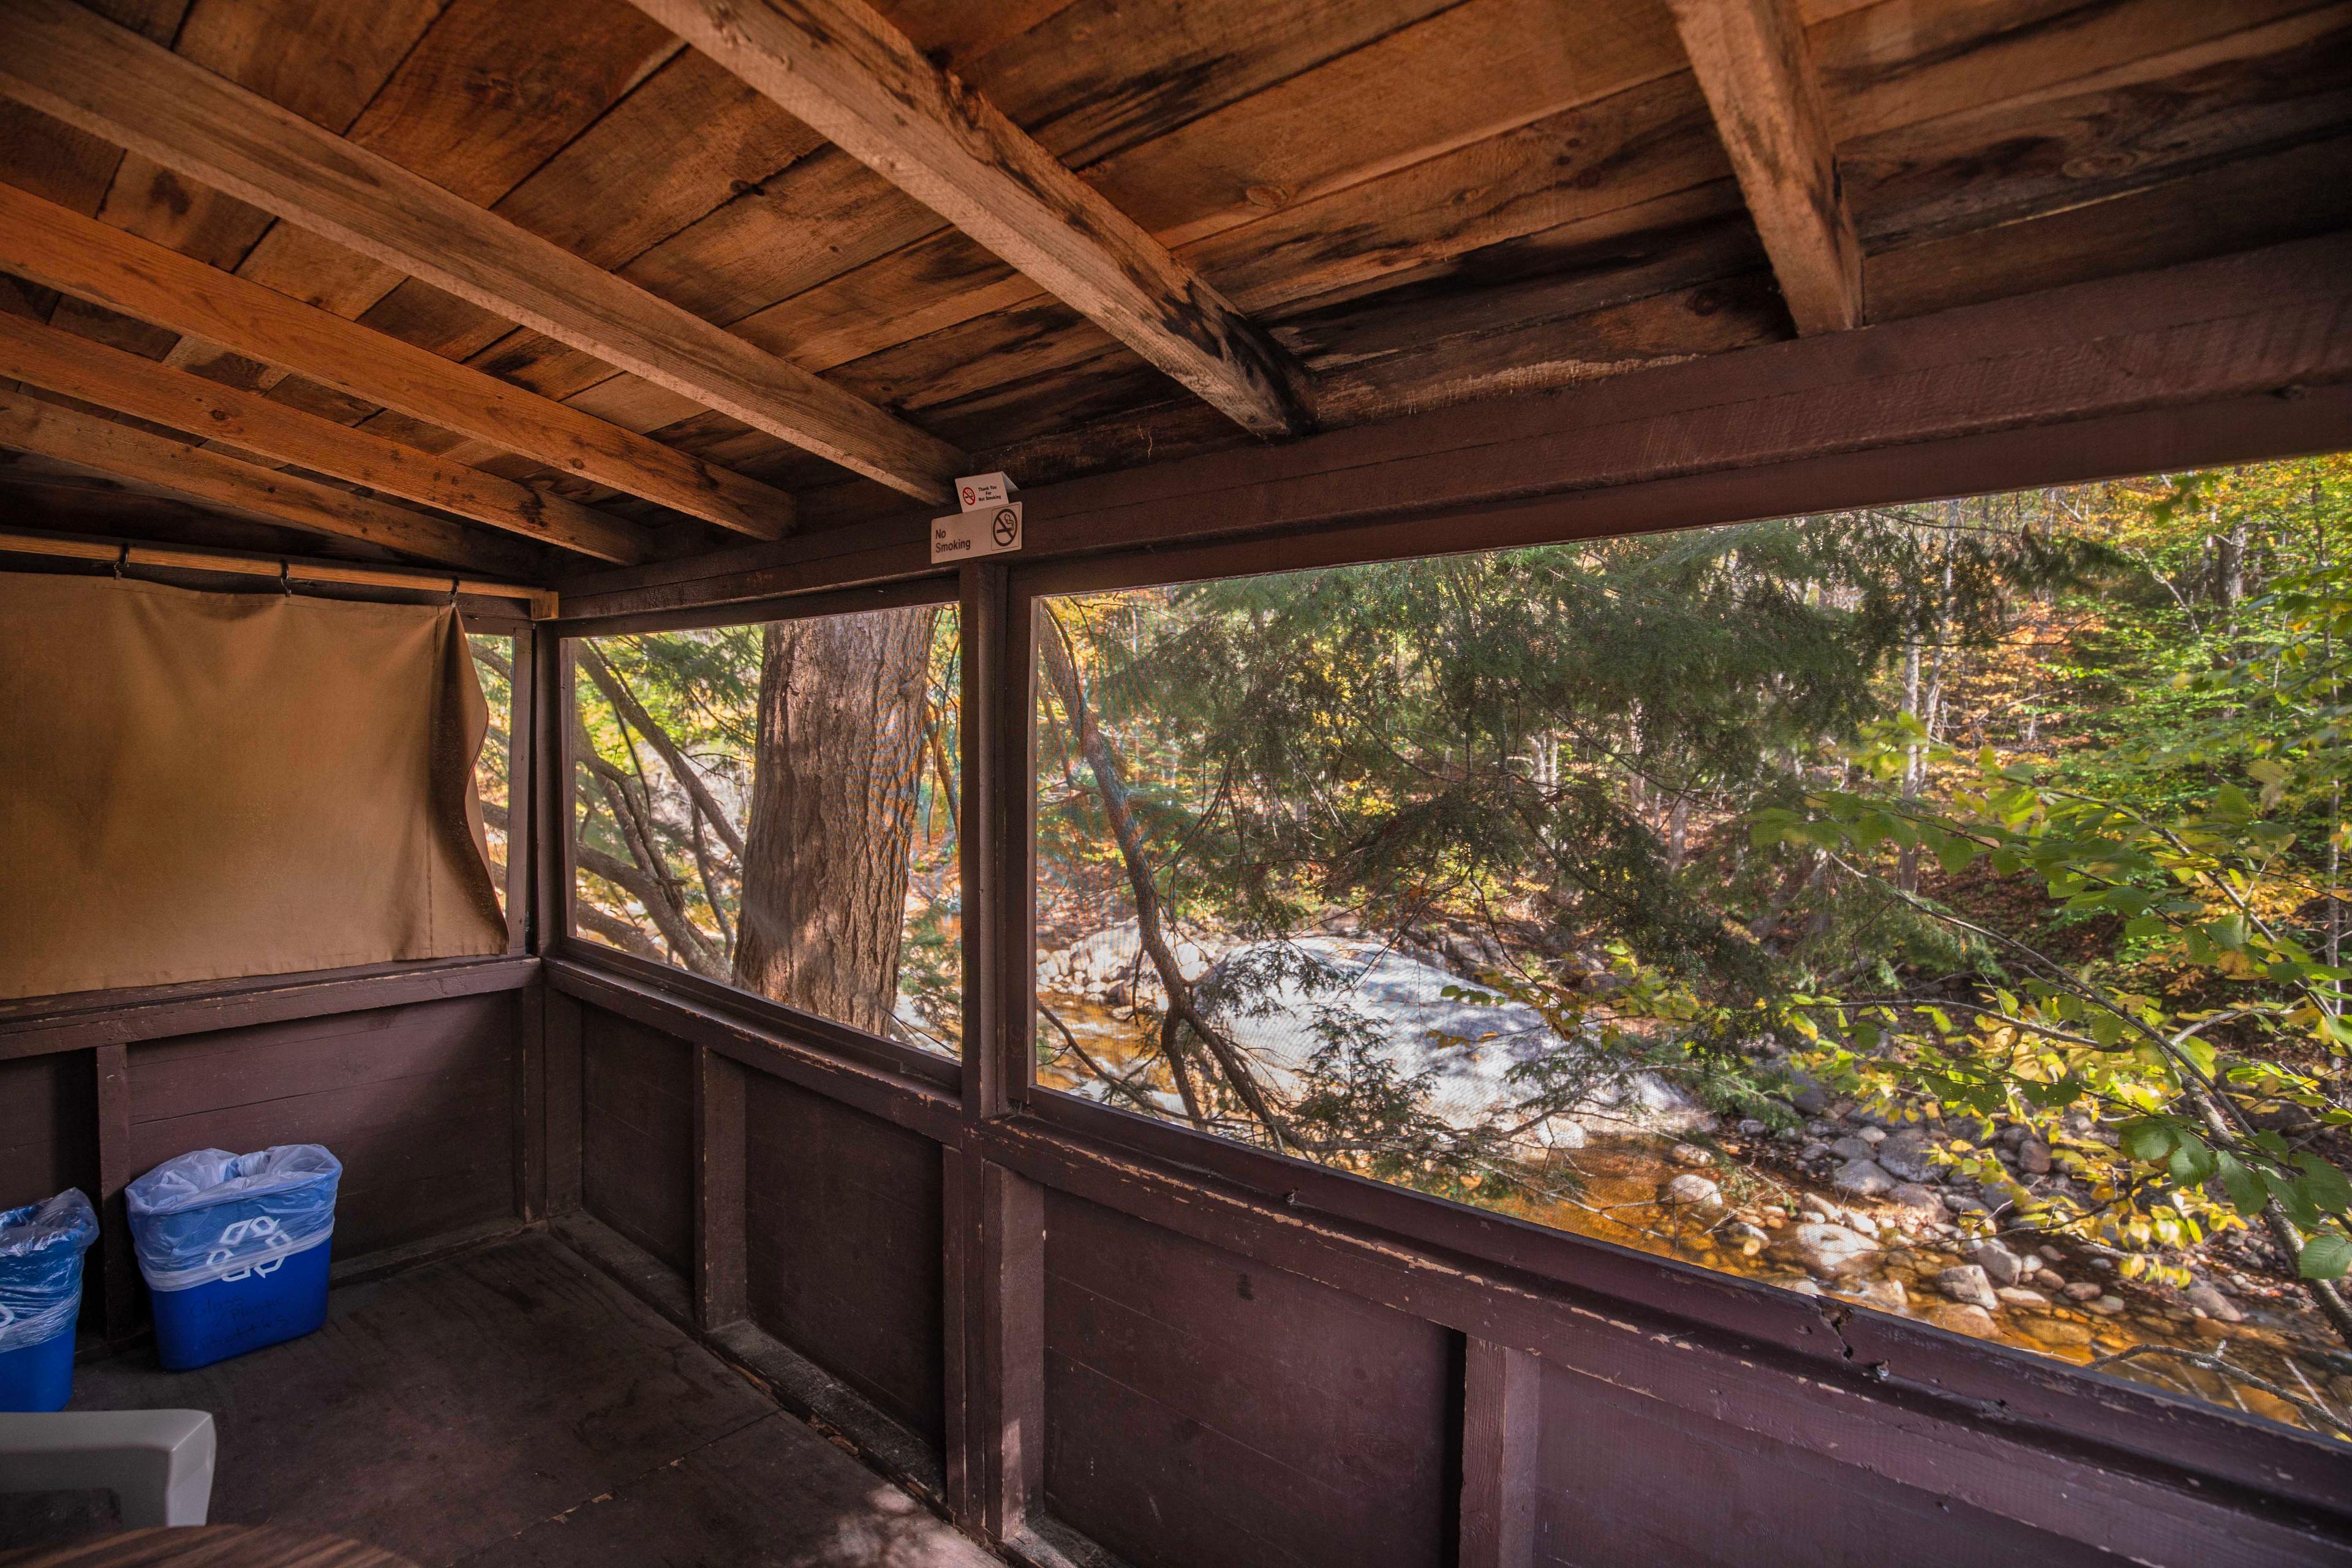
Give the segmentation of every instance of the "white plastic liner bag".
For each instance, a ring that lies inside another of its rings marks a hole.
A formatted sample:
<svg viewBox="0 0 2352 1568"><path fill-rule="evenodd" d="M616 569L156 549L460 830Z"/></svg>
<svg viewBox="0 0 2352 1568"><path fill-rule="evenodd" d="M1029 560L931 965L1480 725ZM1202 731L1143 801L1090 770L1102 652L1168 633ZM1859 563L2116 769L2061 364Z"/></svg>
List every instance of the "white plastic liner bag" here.
<svg viewBox="0 0 2352 1568"><path fill-rule="evenodd" d="M44 1202L0 1212L0 1353L44 1342L71 1328L79 1305L82 1256L98 1234L98 1220L90 1201L78 1189L69 1189Z"/></svg>
<svg viewBox="0 0 2352 1568"><path fill-rule="evenodd" d="M152 1291L178 1291L221 1280L236 1280L272 1274L289 1258L330 1240L341 1164L319 1145L286 1145L239 1155L211 1148L177 1156L135 1180L124 1191L142 1276Z"/></svg>

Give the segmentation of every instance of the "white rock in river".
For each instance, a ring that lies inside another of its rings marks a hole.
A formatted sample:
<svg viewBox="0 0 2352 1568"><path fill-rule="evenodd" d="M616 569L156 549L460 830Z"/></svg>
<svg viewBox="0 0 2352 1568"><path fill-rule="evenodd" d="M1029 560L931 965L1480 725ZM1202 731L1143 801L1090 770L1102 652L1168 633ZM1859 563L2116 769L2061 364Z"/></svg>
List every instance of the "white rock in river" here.
<svg viewBox="0 0 2352 1568"><path fill-rule="evenodd" d="M1688 1143L1676 1143L1671 1148L1670 1156L1674 1162L1682 1165L1703 1168L1715 1164L1714 1155L1706 1149Z"/></svg>
<svg viewBox="0 0 2352 1568"><path fill-rule="evenodd" d="M1720 1208L1724 1201L1717 1183L1692 1173L1677 1174L1665 1184L1662 1193L1665 1201L1675 1205L1711 1208Z"/></svg>
<svg viewBox="0 0 2352 1568"><path fill-rule="evenodd" d="M1318 1022L1339 1022L1370 1030L1373 1052L1406 1078L1430 1073L1429 1104L1435 1115L1460 1128L1508 1118L1530 1090L1509 1075L1516 1067L1549 1058L1580 1064L1597 1045L1562 1040L1534 1008L1508 1000L1487 1005L1445 998L1446 987L1475 990L1450 973L1374 942L1311 933L1285 942L1252 943L1224 955L1202 980L1199 999L1238 1047L1285 1091L1297 1089L1300 1074L1328 1041ZM1580 1104L1528 1137L1554 1147L1579 1147L1585 1132L1683 1132L1713 1127L1713 1117L1657 1074L1594 1071L1592 1089ZM1242 975L1258 979L1243 993Z"/></svg>
<svg viewBox="0 0 2352 1568"><path fill-rule="evenodd" d="M2210 1284L2196 1284L2185 1292L2185 1298L2192 1308L2200 1309L2210 1318L2231 1323L2242 1321L2244 1314L2228 1297Z"/></svg>
<svg viewBox="0 0 2352 1568"><path fill-rule="evenodd" d="M1935 1189L1919 1183L1899 1183L1889 1195L1892 1201L1912 1215L1939 1217L1944 1211L1941 1194Z"/></svg>
<svg viewBox="0 0 2352 1568"><path fill-rule="evenodd" d="M1832 1177L1832 1184L1842 1191L1864 1197L1878 1196L1892 1191L1896 1185L1895 1178L1868 1158L1849 1159Z"/></svg>
<svg viewBox="0 0 2352 1568"><path fill-rule="evenodd" d="M1962 1304L1976 1306L1990 1311L1998 1310L2001 1303L1984 1269L1978 1265L1960 1265L1944 1268L1936 1277L1937 1289L1945 1296Z"/></svg>
<svg viewBox="0 0 2352 1568"><path fill-rule="evenodd" d="M1907 1315L1909 1310L1907 1293L1899 1279L1871 1278L1837 1287L1839 1294L1870 1307L1885 1311Z"/></svg>
<svg viewBox="0 0 2352 1568"><path fill-rule="evenodd" d="M1795 1226L1782 1236L1774 1248L1818 1276L1832 1277L1867 1268L1881 1251L1874 1242L1844 1226L1824 1224L1806 1224Z"/></svg>
<svg viewBox="0 0 2352 1568"><path fill-rule="evenodd" d="M2024 1271L2023 1262L2007 1246L1997 1240L1984 1240L1968 1248L1968 1255L1990 1278L1996 1287L2014 1286Z"/></svg>
<svg viewBox="0 0 2352 1568"><path fill-rule="evenodd" d="M2050 1305L2048 1298L2037 1290L2015 1286L2004 1286L1997 1289L1996 1294L2000 1300L2010 1305L2024 1307L2039 1307Z"/></svg>

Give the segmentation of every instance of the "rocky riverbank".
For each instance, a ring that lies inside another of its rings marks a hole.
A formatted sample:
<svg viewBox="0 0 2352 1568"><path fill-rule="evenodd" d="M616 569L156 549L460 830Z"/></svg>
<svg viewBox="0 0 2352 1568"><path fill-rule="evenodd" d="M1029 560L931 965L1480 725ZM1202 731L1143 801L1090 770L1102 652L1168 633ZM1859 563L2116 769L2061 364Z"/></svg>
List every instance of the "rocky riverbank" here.
<svg viewBox="0 0 2352 1568"><path fill-rule="evenodd" d="M1902 1121L1870 1114L1798 1075L1792 1097L1805 1121L1778 1131L1759 1121L1724 1126L1658 1074L1599 1075L1588 1100L1527 1131L1522 1158L1554 1171L1568 1196L1550 1202L1506 1201L1495 1206L1540 1223L2085 1364L2127 1354L2108 1370L2294 1425L2316 1426L2294 1401L2352 1413L2352 1364L2257 1236L2237 1232L2174 1257L2191 1275L2186 1289L2124 1278L2119 1255L2082 1240L2036 1234L2016 1220L2024 1202L2074 1192L2063 1161L2022 1127ZM1475 1125L1525 1095L1511 1068L1547 1053L1577 1052L1528 1007L1481 1005L1444 994L1488 954L1412 952L1342 932L1317 931L1278 944L1226 942L1188 934L1174 944L1183 973L1277 1089L1287 1087L1324 1039L1318 1011L1341 1005L1381 1035L1378 1048L1404 1075L1429 1073L1432 1109L1461 1126ZM1151 1074L1161 995L1129 923L1040 953L1039 999L1060 1027L1161 1115L1181 1116L1175 1096ZM1043 1073L1055 1087L1110 1099L1093 1073L1066 1063ZM1997 1180L1965 1173L1957 1158L1998 1161ZM2107 1141L2114 1135L2084 1120L2066 1128L2079 1141ZM1246 1000L1219 995L1221 981L1251 974Z"/></svg>

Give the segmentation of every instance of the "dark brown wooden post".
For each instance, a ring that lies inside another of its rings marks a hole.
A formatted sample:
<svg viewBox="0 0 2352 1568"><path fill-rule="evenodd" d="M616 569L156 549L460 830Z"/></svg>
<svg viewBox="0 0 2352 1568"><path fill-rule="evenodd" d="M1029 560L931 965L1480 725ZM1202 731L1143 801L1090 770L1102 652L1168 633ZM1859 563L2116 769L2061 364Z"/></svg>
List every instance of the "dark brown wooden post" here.
<svg viewBox="0 0 2352 1568"><path fill-rule="evenodd" d="M1459 1568L1530 1568L1536 1561L1535 1510L1538 1486L1540 1363L1531 1354L1472 1337L1466 1343Z"/></svg>
<svg viewBox="0 0 2352 1568"><path fill-rule="evenodd" d="M530 799L527 851L531 873L528 927L530 951L543 957L551 953L566 929L572 887L570 717L572 710L572 662L565 640L543 630L531 636L530 684ZM517 852L510 837L509 855Z"/></svg>
<svg viewBox="0 0 2352 1568"><path fill-rule="evenodd" d="M545 1152L545 1214L551 1216L576 1209L581 1203L583 1076L581 1004L572 997L546 986L541 1009L544 1084L542 1124Z"/></svg>
<svg viewBox="0 0 2352 1568"><path fill-rule="evenodd" d="M1000 757L1005 739L1000 697L1006 681L1007 574L1001 565L982 562L962 568L960 577L962 720L959 764L964 784L960 865L965 909L971 912L964 928L963 1104L968 1116L977 1119L1003 1114L1010 1100L1005 1071L1004 937L1005 810Z"/></svg>
<svg viewBox="0 0 2352 1568"><path fill-rule="evenodd" d="M137 1276L122 1191L137 1173L132 1168L131 1087L126 1046L112 1043L93 1048L99 1177L98 1206L101 1224L99 1267L104 1331L109 1340L121 1339L131 1331L137 1321Z"/></svg>
<svg viewBox="0 0 2352 1568"><path fill-rule="evenodd" d="M514 1206L517 1216L530 1222L546 1214L547 1157L545 1013L549 989L543 975L536 975L516 994L514 1005L514 1046L510 1096L514 1152Z"/></svg>
<svg viewBox="0 0 2352 1568"><path fill-rule="evenodd" d="M959 1523L997 1542L1020 1536L1042 1492L1044 1468L1044 1338L1045 1236L1043 1187L968 1152L945 1151L949 1219L949 1502Z"/></svg>
<svg viewBox="0 0 2352 1568"><path fill-rule="evenodd" d="M698 1326L707 1331L738 1321L748 1315L746 1198L746 1076L742 1065L706 1047L697 1049L694 1214L695 1221L695 1309Z"/></svg>

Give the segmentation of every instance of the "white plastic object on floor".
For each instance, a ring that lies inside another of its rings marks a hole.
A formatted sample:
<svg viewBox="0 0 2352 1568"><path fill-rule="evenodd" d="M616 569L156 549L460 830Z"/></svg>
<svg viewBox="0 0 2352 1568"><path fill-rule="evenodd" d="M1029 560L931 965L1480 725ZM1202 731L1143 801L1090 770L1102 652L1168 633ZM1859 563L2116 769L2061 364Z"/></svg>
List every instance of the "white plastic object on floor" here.
<svg viewBox="0 0 2352 1568"><path fill-rule="evenodd" d="M139 1410L41 1414L0 1414L0 1492L108 1489L116 1495L123 1528L201 1525L206 1522L215 1456L215 1427L209 1413L191 1410Z"/></svg>

